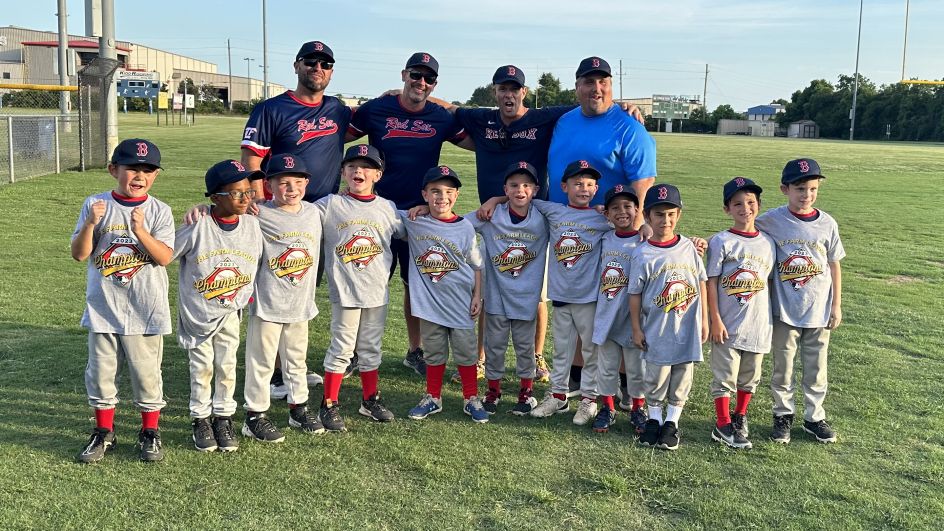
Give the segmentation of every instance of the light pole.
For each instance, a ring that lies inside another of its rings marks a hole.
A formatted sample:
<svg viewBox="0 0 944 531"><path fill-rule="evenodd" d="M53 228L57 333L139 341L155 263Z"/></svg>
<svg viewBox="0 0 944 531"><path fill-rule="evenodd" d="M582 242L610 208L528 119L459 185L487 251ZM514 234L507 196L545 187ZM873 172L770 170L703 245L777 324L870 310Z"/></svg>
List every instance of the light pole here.
<svg viewBox="0 0 944 531"><path fill-rule="evenodd" d="M905 75L906 53L907 48L908 28L910 5L910 0L906 0L906 11L905 16L904 37L903 49L902 64L902 69L901 78L903 82L905 79Z"/></svg>
<svg viewBox="0 0 944 531"><path fill-rule="evenodd" d="M854 133L857 95L859 80L859 55L861 40L863 4L864 0L860 0L860 7L857 44L856 61L854 87L852 106L850 113L850 125L849 140L854 141Z"/></svg>
<svg viewBox="0 0 944 531"><path fill-rule="evenodd" d="M268 90L268 64L267 41L267 29L266 14L267 16L266 0L262 0L262 5L263 40L263 99L268 99L269 95Z"/></svg>
<svg viewBox="0 0 944 531"><path fill-rule="evenodd" d="M247 106L251 101L251 71L250 66L251 66L250 62L255 60L249 57L245 57L244 59L247 63Z"/></svg>

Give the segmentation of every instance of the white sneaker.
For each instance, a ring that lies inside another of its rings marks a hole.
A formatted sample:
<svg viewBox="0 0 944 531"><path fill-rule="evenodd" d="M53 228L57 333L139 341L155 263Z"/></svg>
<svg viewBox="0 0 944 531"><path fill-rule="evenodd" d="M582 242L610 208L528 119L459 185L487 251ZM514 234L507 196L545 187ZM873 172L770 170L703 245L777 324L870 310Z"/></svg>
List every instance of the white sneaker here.
<svg viewBox="0 0 944 531"><path fill-rule="evenodd" d="M282 400L286 399L288 393L288 389L286 385L278 385L270 384L270 400Z"/></svg>
<svg viewBox="0 0 944 531"><path fill-rule="evenodd" d="M562 400L555 397L551 393L547 393L544 399L530 412L530 416L540 418L549 417L555 414L565 413L569 411L569 402L566 400Z"/></svg>
<svg viewBox="0 0 944 531"><path fill-rule="evenodd" d="M319 385L323 385L323 377L315 372L311 371L307 373L307 385L310 387L318 386Z"/></svg>
<svg viewBox="0 0 944 531"><path fill-rule="evenodd" d="M596 417L597 411L597 404L595 400L588 398L583 398L580 403L577 410L573 418L573 423L579 426L583 426L587 424Z"/></svg>

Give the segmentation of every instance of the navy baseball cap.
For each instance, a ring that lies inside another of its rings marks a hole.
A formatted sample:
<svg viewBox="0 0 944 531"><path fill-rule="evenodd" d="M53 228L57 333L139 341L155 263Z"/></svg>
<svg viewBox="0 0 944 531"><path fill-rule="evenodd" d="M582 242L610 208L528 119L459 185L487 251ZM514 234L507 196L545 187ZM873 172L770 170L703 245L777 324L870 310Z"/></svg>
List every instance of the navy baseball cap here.
<svg viewBox="0 0 944 531"><path fill-rule="evenodd" d="M461 182L457 174L452 169L445 165L441 165L430 168L425 174L423 180L423 187L431 183L442 180L451 180L456 188L461 188Z"/></svg>
<svg viewBox="0 0 944 531"><path fill-rule="evenodd" d="M429 68L434 74L438 75L438 70L439 66L438 62L431 54L424 52L417 52L410 56L410 57L406 63L405 68L406 69L417 66L421 66Z"/></svg>
<svg viewBox="0 0 944 531"><path fill-rule="evenodd" d="M759 197L763 190L760 186L750 179L743 177L736 177L724 184L723 195L723 203L727 205L732 196L739 191L744 190L754 192Z"/></svg>
<svg viewBox="0 0 944 531"><path fill-rule="evenodd" d="M638 198L632 189L633 188L625 187L621 184L618 184L606 192L604 200L604 206L608 207L611 200L621 196L625 197L633 201L633 202L638 208L639 202Z"/></svg>
<svg viewBox="0 0 944 531"><path fill-rule="evenodd" d="M328 45L320 41L310 41L303 44L296 55L296 62L310 56L322 56L326 58L331 62L335 62L332 49Z"/></svg>
<svg viewBox="0 0 944 531"><path fill-rule="evenodd" d="M593 56L581 60L576 72L576 79L594 73L600 73L605 74L606 77L611 77L611 68L607 61L599 57Z"/></svg>
<svg viewBox="0 0 944 531"><path fill-rule="evenodd" d="M520 87L525 87L525 74L521 69L513 65L506 65L498 68L492 78L492 83L496 85L508 82L512 82L517 83Z"/></svg>
<svg viewBox="0 0 944 531"><path fill-rule="evenodd" d="M561 182L566 182L571 177L581 174L587 174L596 180L598 180L602 177L601 173L585 160L577 160L567 165L562 176Z"/></svg>
<svg viewBox="0 0 944 531"><path fill-rule="evenodd" d="M822 175L820 167L816 161L810 158L802 158L789 161L785 166L782 172L781 183L787 185L803 179L808 179L812 178L823 179L826 177Z"/></svg>
<svg viewBox="0 0 944 531"><path fill-rule="evenodd" d="M362 159L369 161L377 169L383 170L384 166L384 161L381 152L375 147L368 144L360 144L349 147L346 151L341 165L351 160Z"/></svg>
<svg viewBox="0 0 944 531"><path fill-rule="evenodd" d="M116 147L111 158L111 162L116 165L128 165L145 164L160 168L161 153L157 146L148 140L136 138L122 140Z"/></svg>
<svg viewBox="0 0 944 531"><path fill-rule="evenodd" d="M510 164L505 171L504 181L506 182L512 175L519 174L529 175L535 184L540 184L538 178L536 168L531 164L525 161L521 161Z"/></svg>
<svg viewBox="0 0 944 531"><path fill-rule="evenodd" d="M265 173L260 170L247 170L243 164L239 161L229 159L217 163L207 170L205 177L206 191L205 196L209 197L227 184L238 182L244 179L256 180L265 178Z"/></svg>
<svg viewBox="0 0 944 531"><path fill-rule="evenodd" d="M655 184L646 193L644 210L648 210L657 205L662 204L668 204L680 208L684 207L683 206L679 190L674 186L670 184Z"/></svg>
<svg viewBox="0 0 944 531"><path fill-rule="evenodd" d="M266 167L265 178L268 179L288 174L295 175L310 179L311 175L308 171L303 159L291 154L279 154L271 157L268 162Z"/></svg>

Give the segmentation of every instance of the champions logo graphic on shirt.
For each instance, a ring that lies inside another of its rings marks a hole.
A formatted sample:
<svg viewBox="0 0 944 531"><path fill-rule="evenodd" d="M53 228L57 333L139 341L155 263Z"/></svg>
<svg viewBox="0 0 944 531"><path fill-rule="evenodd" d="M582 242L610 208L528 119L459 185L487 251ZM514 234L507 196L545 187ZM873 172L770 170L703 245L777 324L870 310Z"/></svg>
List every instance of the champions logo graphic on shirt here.
<svg viewBox="0 0 944 531"><path fill-rule="evenodd" d="M216 299L221 306L230 306L238 294L239 290L252 283L252 276L241 272L233 261L228 258L224 258L207 277L194 281L194 287L208 301Z"/></svg>
<svg viewBox="0 0 944 531"><path fill-rule="evenodd" d="M789 257L778 264L778 270L781 282L790 282L796 292L814 277L823 273L823 269L821 265L814 263L810 255L806 250L800 249L796 249L791 252Z"/></svg>
<svg viewBox="0 0 944 531"><path fill-rule="evenodd" d="M458 270L458 264L450 260L444 248L435 245L428 248L426 252L416 258L415 262L421 274L427 274L433 283L437 283L450 272Z"/></svg>
<svg viewBox="0 0 944 531"><path fill-rule="evenodd" d="M143 266L152 263L152 258L138 248L135 240L125 236L121 236L114 239L106 250L94 259L95 267L99 269L103 276L109 277L117 284L123 286L129 285L133 277Z"/></svg>
<svg viewBox="0 0 944 531"><path fill-rule="evenodd" d="M307 120L302 119L297 121L297 131L301 134L295 145L299 145L303 143L319 137L331 135L338 132L339 128L335 121L326 117L321 117L317 119Z"/></svg>
<svg viewBox="0 0 944 531"><path fill-rule="evenodd" d="M606 264L603 270L601 277L601 293L604 293L607 300L613 300L617 295L621 291L628 286L629 280L624 273L622 264L616 261L611 261Z"/></svg>
<svg viewBox="0 0 944 531"><path fill-rule="evenodd" d="M437 131L432 125L421 120L412 120L410 119L400 120L395 117L387 117L385 124L387 131L381 140L392 138L430 138L436 135Z"/></svg>
<svg viewBox="0 0 944 531"><path fill-rule="evenodd" d="M307 246L302 242L296 241L287 245L286 249L279 256L270 258L268 264L269 267L278 278L283 278L289 282L292 286L297 286L308 272L314 261L308 251Z"/></svg>
<svg viewBox="0 0 944 531"><path fill-rule="evenodd" d="M750 262L745 262L728 276L721 276L719 279L719 287L724 290L726 295L730 296L734 296L740 306L744 306L756 293L763 291L766 287L766 283L765 279L759 277L756 266Z"/></svg>
<svg viewBox="0 0 944 531"><path fill-rule="evenodd" d="M658 296L653 299L653 303L662 308L665 313L675 311L677 315L683 315L698 295L698 287L691 285L680 273L673 273L667 280L663 289Z"/></svg>
<svg viewBox="0 0 944 531"><path fill-rule="evenodd" d="M562 264L567 269L571 269L580 259L585 254L592 250L592 245L583 243L577 233L572 231L566 231L561 236L554 246L557 261Z"/></svg>
<svg viewBox="0 0 944 531"><path fill-rule="evenodd" d="M502 273L510 273L512 277L518 277L525 266L527 266L537 255L527 248L528 247L518 240L512 240L501 254L492 258L493 265Z"/></svg>
<svg viewBox="0 0 944 531"><path fill-rule="evenodd" d="M335 252L340 260L345 264L351 263L356 270L360 271L364 270L371 261L378 255L382 254L383 250L382 246L377 244L372 233L368 229L364 228L355 232L351 238L345 243L340 244L336 246Z"/></svg>

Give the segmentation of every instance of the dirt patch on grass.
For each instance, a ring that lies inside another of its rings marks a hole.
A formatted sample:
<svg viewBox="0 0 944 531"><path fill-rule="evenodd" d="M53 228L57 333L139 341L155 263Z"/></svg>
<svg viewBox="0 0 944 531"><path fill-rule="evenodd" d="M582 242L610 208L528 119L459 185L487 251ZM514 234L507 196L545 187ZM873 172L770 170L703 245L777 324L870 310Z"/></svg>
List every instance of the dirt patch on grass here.
<svg viewBox="0 0 944 531"><path fill-rule="evenodd" d="M900 284L905 284L920 281L920 279L915 277L904 275L894 275L886 280L887 283L895 285Z"/></svg>

